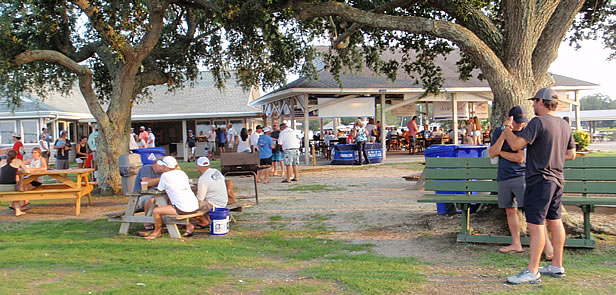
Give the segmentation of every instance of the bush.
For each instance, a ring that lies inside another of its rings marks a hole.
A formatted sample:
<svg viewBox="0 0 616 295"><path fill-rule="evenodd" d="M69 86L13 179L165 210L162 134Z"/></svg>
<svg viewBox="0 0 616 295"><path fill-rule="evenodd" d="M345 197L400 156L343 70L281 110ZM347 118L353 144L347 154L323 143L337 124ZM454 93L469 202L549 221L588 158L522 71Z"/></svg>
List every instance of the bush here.
<svg viewBox="0 0 616 295"><path fill-rule="evenodd" d="M573 134L574 139L576 143L576 146L578 146L580 150L584 150L590 143L591 142L591 138L589 133L584 131L575 131Z"/></svg>

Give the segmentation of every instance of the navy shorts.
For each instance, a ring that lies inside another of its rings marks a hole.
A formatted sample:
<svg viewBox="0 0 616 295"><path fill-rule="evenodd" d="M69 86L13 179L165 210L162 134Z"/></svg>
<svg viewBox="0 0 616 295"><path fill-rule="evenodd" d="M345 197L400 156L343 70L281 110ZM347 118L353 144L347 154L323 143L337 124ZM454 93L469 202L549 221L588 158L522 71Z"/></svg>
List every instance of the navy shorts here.
<svg viewBox="0 0 616 295"><path fill-rule="evenodd" d="M272 163L272 157L270 157L266 158L260 159L260 165L271 165Z"/></svg>
<svg viewBox="0 0 616 295"><path fill-rule="evenodd" d="M540 225L544 224L545 219L554 220L561 219L562 200L563 188L553 181L542 180L538 183L526 186L524 201L524 208L526 216L526 222L533 224Z"/></svg>

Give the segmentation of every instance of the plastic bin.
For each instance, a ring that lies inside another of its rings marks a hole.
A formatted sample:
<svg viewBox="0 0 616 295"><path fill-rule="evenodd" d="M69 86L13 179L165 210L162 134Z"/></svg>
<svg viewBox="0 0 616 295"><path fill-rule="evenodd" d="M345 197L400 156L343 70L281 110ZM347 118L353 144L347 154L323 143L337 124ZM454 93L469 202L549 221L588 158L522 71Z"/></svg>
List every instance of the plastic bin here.
<svg viewBox="0 0 616 295"><path fill-rule="evenodd" d="M139 154L126 154L119 157L119 167L120 173L122 180L123 193L128 193L133 192L134 184L137 175L139 170L142 166L141 158Z"/></svg>
<svg viewBox="0 0 616 295"><path fill-rule="evenodd" d="M487 146L479 145L432 145L425 150L424 155L426 157L459 157L464 158L479 157L483 157L483 153L487 150ZM436 206L437 210L437 214L445 214L456 209L450 205L443 203L437 203ZM435 191L436 194L465 194L465 192L455 191ZM441 179L444 180L452 180L450 179Z"/></svg>
<svg viewBox="0 0 616 295"><path fill-rule="evenodd" d="M166 151L164 148L160 147L155 147L153 148L133 149L132 152L140 155L142 164L144 165L153 164L155 160L159 157L166 156Z"/></svg>

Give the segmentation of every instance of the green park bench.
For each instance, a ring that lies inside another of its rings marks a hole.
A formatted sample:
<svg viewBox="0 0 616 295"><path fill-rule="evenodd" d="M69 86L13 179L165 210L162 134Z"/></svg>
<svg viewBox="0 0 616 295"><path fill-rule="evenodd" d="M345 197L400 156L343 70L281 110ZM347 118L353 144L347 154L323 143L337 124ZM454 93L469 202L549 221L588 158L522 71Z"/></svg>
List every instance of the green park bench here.
<svg viewBox="0 0 616 295"><path fill-rule="evenodd" d="M511 243L511 236L477 235L472 234L470 223L470 204L497 204L497 165L491 163L490 158L426 158L426 164L424 172L426 191L459 191L465 194L425 194L419 198L417 202L428 203L455 203L462 211L462 223L461 230L457 237L457 242L505 244ZM566 239L565 246L570 247L595 248L595 242L592 236L590 216L596 206L603 206L616 205L616 174L614 169L616 165L616 157L580 157L575 160L566 162L564 172L566 180L562 205L577 205L582 209L584 217L584 231L583 238ZM529 237L522 237L522 243L528 245ZM471 194L475 192L479 194Z"/></svg>

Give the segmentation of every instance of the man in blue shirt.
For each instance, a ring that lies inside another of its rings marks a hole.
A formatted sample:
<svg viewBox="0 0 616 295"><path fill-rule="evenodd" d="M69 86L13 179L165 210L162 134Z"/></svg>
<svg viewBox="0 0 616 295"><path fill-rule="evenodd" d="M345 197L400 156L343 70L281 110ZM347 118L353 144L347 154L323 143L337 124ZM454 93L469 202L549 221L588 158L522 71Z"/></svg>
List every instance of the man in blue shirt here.
<svg viewBox="0 0 616 295"><path fill-rule="evenodd" d="M268 164L268 168L258 170L257 180L259 183L262 179L261 178L261 174L265 174L263 181L263 183L269 183L268 179L269 173L269 167L272 163L273 150L276 146L276 144L270 135L272 131L268 126L263 129L263 134L259 137L258 142L258 149L260 156L260 165L264 166Z"/></svg>

